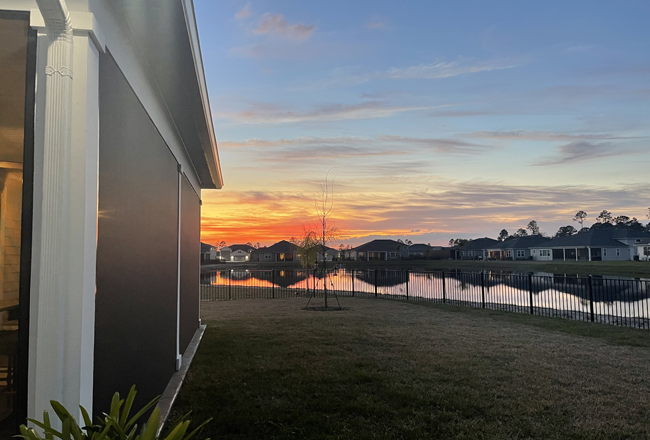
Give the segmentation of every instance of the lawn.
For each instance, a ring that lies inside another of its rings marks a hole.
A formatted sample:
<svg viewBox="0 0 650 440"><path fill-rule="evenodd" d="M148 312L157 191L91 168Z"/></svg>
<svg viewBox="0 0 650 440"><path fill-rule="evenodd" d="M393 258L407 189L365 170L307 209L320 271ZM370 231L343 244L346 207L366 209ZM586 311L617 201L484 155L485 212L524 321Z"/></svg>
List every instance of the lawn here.
<svg viewBox="0 0 650 440"><path fill-rule="evenodd" d="M641 330L460 307L371 299L343 298L344 311L303 311L305 299L246 300L202 304L202 317L208 328L174 409L176 415L192 410L192 418L197 421L214 417L205 435L217 439L420 439L650 439L650 334Z"/></svg>

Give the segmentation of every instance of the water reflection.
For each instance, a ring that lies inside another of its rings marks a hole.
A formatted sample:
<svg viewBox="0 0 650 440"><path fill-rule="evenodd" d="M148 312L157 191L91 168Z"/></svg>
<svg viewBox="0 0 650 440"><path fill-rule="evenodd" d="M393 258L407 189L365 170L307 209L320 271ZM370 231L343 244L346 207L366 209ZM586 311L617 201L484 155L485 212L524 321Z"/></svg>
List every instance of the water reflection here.
<svg viewBox="0 0 650 440"><path fill-rule="evenodd" d="M546 274L531 275L493 272L483 274L452 271L445 273L444 280L442 272L409 272L402 270L328 270L327 274L299 269L278 270L227 270L201 273L201 284L208 286L233 286L276 287L306 291L323 290L326 284L328 290L334 290L343 295L385 295L411 298L472 304L491 308L527 310L532 306L537 314L548 310L569 311L590 314L592 306L594 315L649 318L650 302L650 280L620 278L586 277Z"/></svg>

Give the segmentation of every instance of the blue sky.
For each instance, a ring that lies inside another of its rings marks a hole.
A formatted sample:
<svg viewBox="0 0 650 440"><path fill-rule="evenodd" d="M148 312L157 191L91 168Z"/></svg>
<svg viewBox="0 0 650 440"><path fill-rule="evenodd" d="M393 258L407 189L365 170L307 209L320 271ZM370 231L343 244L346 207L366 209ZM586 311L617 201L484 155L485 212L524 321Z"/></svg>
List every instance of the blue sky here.
<svg viewBox="0 0 650 440"><path fill-rule="evenodd" d="M407 237L416 242L445 243L451 237L495 236L504 227L512 232L535 218L549 235L570 222L577 209L587 210L592 221L602 209L643 219L650 204L650 117L650 1L595 2L469 1L440 2L336 2L195 0L206 74L226 187L220 191L204 192L204 236L207 241L257 241L268 243L300 233L314 218L313 201L328 170L335 176L336 205L334 215L343 243L358 243L375 236Z"/></svg>

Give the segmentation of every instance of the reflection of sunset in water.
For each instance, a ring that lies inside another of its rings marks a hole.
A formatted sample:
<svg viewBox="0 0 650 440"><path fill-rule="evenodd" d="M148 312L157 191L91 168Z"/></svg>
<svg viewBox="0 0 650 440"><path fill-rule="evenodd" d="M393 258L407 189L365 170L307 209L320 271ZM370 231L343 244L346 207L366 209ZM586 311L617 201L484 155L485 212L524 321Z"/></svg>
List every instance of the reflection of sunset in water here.
<svg viewBox="0 0 650 440"><path fill-rule="evenodd" d="M443 277L442 273L411 272L392 270L340 270L330 271L326 279L328 289L345 295L358 294L365 296L392 296L411 299L453 303L467 303L480 307L485 303L486 308L530 313L531 299L534 314L553 315L550 310L580 313L580 319L588 319L591 312L592 303L590 299L589 279L582 277L485 274L482 282L480 273L448 273ZM650 281L646 280L593 278L591 282L591 293L594 315L604 315L631 318L650 318ZM276 287L298 291L313 291L314 287L319 291L323 289L323 277L310 270L296 269L276 270L227 270L202 273L202 285L262 288Z"/></svg>

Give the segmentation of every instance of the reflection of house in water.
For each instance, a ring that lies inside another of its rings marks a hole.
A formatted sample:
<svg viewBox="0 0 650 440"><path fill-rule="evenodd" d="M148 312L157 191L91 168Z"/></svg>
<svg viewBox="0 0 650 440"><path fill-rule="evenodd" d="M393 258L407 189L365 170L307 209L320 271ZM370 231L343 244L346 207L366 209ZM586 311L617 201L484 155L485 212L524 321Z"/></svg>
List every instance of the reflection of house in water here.
<svg viewBox="0 0 650 440"><path fill-rule="evenodd" d="M375 275L375 270L371 270L359 271L354 271L354 277L369 284L374 286L376 281L377 287L391 287L406 283L409 277L408 272L400 270L378 270Z"/></svg>
<svg viewBox="0 0 650 440"><path fill-rule="evenodd" d="M309 273L305 270L293 270L258 271L251 272L251 277L260 280L266 281L282 288L287 288L301 282L309 277Z"/></svg>
<svg viewBox="0 0 650 440"><path fill-rule="evenodd" d="M528 276L518 274L496 273L485 273L485 285L487 293L491 289L505 286L525 292L532 290L533 294L537 295L545 291L551 290L576 296L588 300L589 296L589 278L566 275L540 276L535 275L530 280L530 285ZM649 286L650 282L627 279L605 279L599 276L592 276L592 285L593 299L597 302L610 302L614 301L631 302L650 297ZM447 275L449 279L455 279L463 284L478 287L482 286L480 273L465 273L453 271Z"/></svg>

